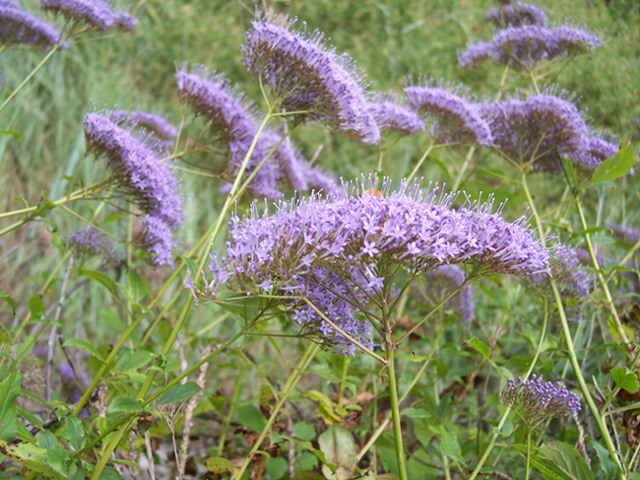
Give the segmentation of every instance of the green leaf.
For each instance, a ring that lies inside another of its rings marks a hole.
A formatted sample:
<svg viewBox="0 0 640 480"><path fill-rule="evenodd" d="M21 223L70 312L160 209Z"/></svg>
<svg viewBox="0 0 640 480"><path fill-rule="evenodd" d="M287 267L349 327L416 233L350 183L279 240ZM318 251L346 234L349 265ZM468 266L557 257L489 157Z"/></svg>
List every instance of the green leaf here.
<svg viewBox="0 0 640 480"><path fill-rule="evenodd" d="M251 319L256 317L263 307L263 299L257 297L242 295L234 295L229 297L216 299L216 304L230 312L238 315L245 319Z"/></svg>
<svg viewBox="0 0 640 480"><path fill-rule="evenodd" d="M45 314L46 309L42 297L39 295L35 295L28 299L28 304L29 310L34 319L38 320L42 318Z"/></svg>
<svg viewBox="0 0 640 480"><path fill-rule="evenodd" d="M235 470L233 466L230 461L224 458L220 457L212 457L214 458L209 458L205 461L205 465L208 470L213 473L218 475L222 475L228 473L233 473Z"/></svg>
<svg viewBox="0 0 640 480"><path fill-rule="evenodd" d="M639 385L637 375L626 367L617 367L611 370L611 375L615 383L617 388L623 389L631 393L634 393L638 391Z"/></svg>
<svg viewBox="0 0 640 480"><path fill-rule="evenodd" d="M48 449L43 448L30 443L25 443L9 444L0 439L0 448L4 454L12 460L25 466L33 472L42 473L48 478L56 480L68 480L68 475L59 473L58 469L59 451L53 455L54 459L55 467L49 463L48 453Z"/></svg>
<svg viewBox="0 0 640 480"><path fill-rule="evenodd" d="M156 402L156 406L174 403L189 400L202 389L194 382L188 382L184 384L179 384L172 387L159 396Z"/></svg>
<svg viewBox="0 0 640 480"><path fill-rule="evenodd" d="M79 267L79 268L74 269L78 274L86 277L99 283L109 291L113 297L118 297L118 289L116 284L111 278L111 277L104 273Z"/></svg>
<svg viewBox="0 0 640 480"><path fill-rule="evenodd" d="M271 479L280 479L285 473L288 469L288 463L285 459L281 457L277 457L273 458L269 456L265 462L265 467Z"/></svg>
<svg viewBox="0 0 640 480"><path fill-rule="evenodd" d="M132 270L128 270L128 277L129 287L133 295L134 303L138 303L144 298L145 294L149 287L145 279L137 273Z"/></svg>
<svg viewBox="0 0 640 480"><path fill-rule="evenodd" d="M0 130L0 134L2 135L6 135L11 136L17 139L19 139L21 135L21 132L16 130Z"/></svg>
<svg viewBox="0 0 640 480"><path fill-rule="evenodd" d="M75 450L80 450L84 436L84 431L82 421L76 417L71 416L66 418L66 432L68 440Z"/></svg>
<svg viewBox="0 0 640 480"><path fill-rule="evenodd" d="M61 475L68 476L68 470L66 464L68 457L68 451L62 446L57 444L47 449L46 455L47 463L51 468Z"/></svg>
<svg viewBox="0 0 640 480"><path fill-rule="evenodd" d="M352 434L345 428L340 425L331 425L318 439L319 448L324 454L327 461L336 467L335 474L324 464L322 468L322 471L327 480L347 480L352 478L357 466L357 461L356 446Z"/></svg>
<svg viewBox="0 0 640 480"><path fill-rule="evenodd" d="M57 445L57 439L55 435L48 430L44 430L38 437L38 445L43 448L46 449L52 448L53 446Z"/></svg>
<svg viewBox="0 0 640 480"><path fill-rule="evenodd" d="M17 436L18 430L18 421L15 402L16 398L20 395L21 387L21 376L20 372L12 372L0 385L0 440L11 441Z"/></svg>
<svg viewBox="0 0 640 480"><path fill-rule="evenodd" d="M538 451L538 455L550 461L570 479L590 480L594 478L591 470L582 456L571 446L565 443L559 441L555 441L541 446Z"/></svg>
<svg viewBox="0 0 640 480"><path fill-rule="evenodd" d="M414 418L432 418L433 414L427 410L420 408L410 407L405 409L401 412L403 417Z"/></svg>
<svg viewBox="0 0 640 480"><path fill-rule="evenodd" d="M127 396L118 396L111 402L107 410L107 413L124 412L139 412L143 410L141 404L135 399L131 397Z"/></svg>
<svg viewBox="0 0 640 480"><path fill-rule="evenodd" d="M296 438L309 441L315 438L316 434L315 428L310 424L306 422L300 421L301 422L296 422L293 426L294 433Z"/></svg>
<svg viewBox="0 0 640 480"><path fill-rule="evenodd" d="M119 474L115 468L111 467L105 467L100 476L98 480L124 480L124 478Z"/></svg>
<svg viewBox="0 0 640 480"><path fill-rule="evenodd" d="M442 446L443 454L455 460L460 462L465 463L465 461L461 454L462 453L461 448L455 435L447 431L446 431L443 426L441 434L441 442Z"/></svg>
<svg viewBox="0 0 640 480"><path fill-rule="evenodd" d="M116 360L115 369L120 371L124 371L132 369L136 370L144 366L152 360L153 356L150 352L146 351L138 351L133 353L127 350Z"/></svg>
<svg viewBox="0 0 640 480"><path fill-rule="evenodd" d="M192 279L196 279L197 278L198 264L193 260L189 258L185 255L181 255L180 258L184 261ZM195 280L194 281L195 284Z"/></svg>
<svg viewBox="0 0 640 480"><path fill-rule="evenodd" d="M468 344L473 348L484 356L487 360L491 360L491 356L489 347L481 340L476 337L474 337L466 341L467 345Z"/></svg>
<svg viewBox="0 0 640 480"><path fill-rule="evenodd" d="M79 339L67 339L62 347L75 346L79 347L89 352L93 356L104 363L105 361L104 357L100 353L91 342Z"/></svg>
<svg viewBox="0 0 640 480"><path fill-rule="evenodd" d="M12 315L15 315L16 307L16 303L12 298L11 296L0 291L0 300L4 300L9 306L12 312Z"/></svg>
<svg viewBox="0 0 640 480"><path fill-rule="evenodd" d="M325 477L317 473L310 471L302 471L304 472L299 472L294 476L292 480L325 480Z"/></svg>
<svg viewBox="0 0 640 480"><path fill-rule="evenodd" d="M633 166L634 162L633 146L632 145L630 139L625 139L621 145L619 151L612 156L604 160L595 170L591 178L591 184L602 181L614 180L623 176L628 173Z"/></svg>
<svg viewBox="0 0 640 480"><path fill-rule="evenodd" d="M597 455L600 461L600 466L601 470L605 473L607 480L616 478L617 467L614 461L610 458L608 450L598 443L598 442L591 440L591 444L594 446Z"/></svg>

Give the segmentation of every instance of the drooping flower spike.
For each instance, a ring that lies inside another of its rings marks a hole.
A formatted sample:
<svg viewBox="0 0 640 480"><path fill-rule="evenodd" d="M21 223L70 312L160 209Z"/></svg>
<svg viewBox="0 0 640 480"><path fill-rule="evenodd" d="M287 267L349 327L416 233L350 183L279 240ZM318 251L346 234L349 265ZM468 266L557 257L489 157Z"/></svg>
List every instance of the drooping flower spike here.
<svg viewBox="0 0 640 480"><path fill-rule="evenodd" d="M534 25L542 27L546 26L547 17L544 11L532 5L521 2L506 4L486 12L485 18L499 28L516 27L524 25Z"/></svg>
<svg viewBox="0 0 640 480"><path fill-rule="evenodd" d="M569 155L577 160L577 167L589 170L590 165L581 162L580 154L588 148L588 126L577 108L563 92L556 96L555 90L551 89L544 93L514 94L501 102L485 104L481 107L482 116L489 124L494 140L494 147L512 162L521 165L530 165L534 170L555 173L563 172L559 155Z"/></svg>
<svg viewBox="0 0 640 480"><path fill-rule="evenodd" d="M246 42L242 49L244 63L250 73L258 78L262 84L268 86L281 107L288 111L301 113L287 117L294 124L318 122L339 133L344 134L364 143L377 144L380 139L380 132L373 116L368 108L363 74L356 69L351 58L344 54L339 55L328 45L323 33L317 30L308 35L304 32L305 24L297 31L293 29L294 20L281 25L262 19L253 22L252 26L246 33Z"/></svg>
<svg viewBox="0 0 640 480"><path fill-rule="evenodd" d="M65 235L61 240L69 249L73 250L75 256L80 257L94 257L98 256L102 258L102 261L105 266L118 266L123 260L124 256L122 252L116 252L113 242L108 239L103 233L93 228L77 230Z"/></svg>
<svg viewBox="0 0 640 480"><path fill-rule="evenodd" d="M566 386L559 382L555 384L551 382L543 383L543 380L534 374L526 381L519 377L517 380L509 379L500 396L502 403L516 409L526 424L528 429L534 429L552 418L575 414L581 410L580 398L574 393L567 390Z"/></svg>
<svg viewBox="0 0 640 480"><path fill-rule="evenodd" d="M12 2L0 3L0 45L11 44L26 44L38 47L50 48L60 42L60 35L53 27L33 16L21 10L19 5Z"/></svg>
<svg viewBox="0 0 640 480"><path fill-rule="evenodd" d="M87 113L84 124L87 149L98 157L105 157L109 166L114 172L117 180L127 193L131 195L134 203L146 214L145 219L146 233L145 244L152 247L149 251L157 255L151 260L159 265L172 263L170 255L174 244L170 233L183 225L182 198L178 191L179 185L170 168L160 160L161 149L155 148L153 142L135 135L128 130L120 127L110 119L108 112Z"/></svg>
<svg viewBox="0 0 640 480"><path fill-rule="evenodd" d="M386 93L382 92L375 93L369 105L370 110L374 117L383 137L394 135L395 136L412 136L426 128L424 121L413 111L406 107L406 100L391 92Z"/></svg>
<svg viewBox="0 0 640 480"><path fill-rule="evenodd" d="M438 144L453 143L467 143L490 146L493 142L491 131L486 121L481 117L477 106L469 96L462 92L462 86L455 86L447 84L442 79L436 83L432 80L420 80L421 85L409 86L404 88L410 107L420 114L428 125L430 135Z"/></svg>
<svg viewBox="0 0 640 480"><path fill-rule="evenodd" d="M114 27L122 31L130 31L137 25L138 21L136 18L125 12L113 12L109 3L103 0L40 0L43 10L53 12L54 14L61 15L70 23L82 25L91 30L104 31Z"/></svg>
<svg viewBox="0 0 640 480"><path fill-rule="evenodd" d="M419 285L420 292L417 295L424 297L432 307L437 305L457 290L460 289L456 294L444 303L443 310L452 309L456 313L458 320L471 323L473 315L473 297L471 285L464 285L466 278L464 270L459 265L443 265L427 272L424 276L424 284Z"/></svg>
<svg viewBox="0 0 640 480"><path fill-rule="evenodd" d="M161 140L170 141L175 140L178 135L178 130L172 125L162 116L141 111L112 110L108 112L109 118L119 125L125 124L129 124L135 127L139 127L150 133L152 133Z"/></svg>
<svg viewBox="0 0 640 480"><path fill-rule="evenodd" d="M403 184L394 192L389 180L384 180L378 194L374 194L374 181L363 179L344 186L342 195L320 199L314 196L309 199L276 204L276 214L260 216L254 206L249 217L232 217L227 244L227 255L219 266L215 261L211 269L212 279L197 293L214 295L221 283L237 291L263 294L267 291L290 300L279 300L279 306L289 312L293 319L307 330L317 333L330 329L314 309L300 300L300 294L323 304L321 310L342 329L355 328L354 335L367 337L364 320L379 317L381 304L390 305L403 285L395 285L397 279L392 272L404 271L412 278L422 275L437 267L452 264L467 264L473 276L491 273L507 273L527 275L547 270L549 255L546 248L533 238L523 218L511 224L500 218L500 209L492 214L492 202L480 204L471 202L456 210L452 205L457 195L443 193L436 187L422 192L417 184ZM327 341L342 344L348 343L334 331Z"/></svg>

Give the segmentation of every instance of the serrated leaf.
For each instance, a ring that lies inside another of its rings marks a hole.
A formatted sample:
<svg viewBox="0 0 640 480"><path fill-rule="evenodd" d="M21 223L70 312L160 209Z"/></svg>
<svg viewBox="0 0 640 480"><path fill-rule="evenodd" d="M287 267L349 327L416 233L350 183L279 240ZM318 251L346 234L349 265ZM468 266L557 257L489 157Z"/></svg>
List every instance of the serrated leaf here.
<svg viewBox="0 0 640 480"><path fill-rule="evenodd" d="M2 300L6 302L9 306L13 315L15 315L16 307L16 303L11 296L0 291L0 300Z"/></svg>
<svg viewBox="0 0 640 480"><path fill-rule="evenodd" d="M155 405L157 406L189 400L202 389L194 382L186 382L188 383L175 385L158 397Z"/></svg>
<svg viewBox="0 0 640 480"><path fill-rule="evenodd" d="M222 475L228 473L233 473L235 469L229 460L221 457L213 457L206 459L205 464L206 468L211 472L218 475Z"/></svg>
<svg viewBox="0 0 640 480"><path fill-rule="evenodd" d="M90 353L91 355L104 363L105 359L104 358L91 342L79 339L67 339L62 347L75 346L79 347Z"/></svg>
<svg viewBox="0 0 640 480"><path fill-rule="evenodd" d="M74 270L80 275L85 276L90 279L95 281L100 284L110 292L113 297L118 297L118 289L116 283L107 274L93 270L86 269L79 267Z"/></svg>
<svg viewBox="0 0 640 480"><path fill-rule="evenodd" d="M591 178L591 184L602 181L614 180L627 174L633 166L634 162L633 146L632 145L630 139L625 139L621 145L619 151L612 156L604 160L595 170Z"/></svg>
<svg viewBox="0 0 640 480"><path fill-rule="evenodd" d="M107 413L124 412L139 412L143 410L141 404L135 399L131 397L127 396L118 396L111 402L107 410Z"/></svg>
<svg viewBox="0 0 640 480"><path fill-rule="evenodd" d="M66 418L65 424L67 437L70 443L75 450L80 450L84 436L84 431L82 421L76 417L72 416Z"/></svg>
<svg viewBox="0 0 640 480"><path fill-rule="evenodd" d="M0 383L0 440L11 441L17 436L18 430L18 421L15 402L16 398L20 395L21 387L21 376L20 372L14 372Z"/></svg>
<svg viewBox="0 0 640 480"><path fill-rule="evenodd" d="M591 439L591 443L594 447L597 455L600 461L600 466L601 470L605 473L606 480L614 479L616 475L617 471L617 467L614 461L610 458L608 450L601 445L597 442Z"/></svg>
<svg viewBox="0 0 640 480"><path fill-rule="evenodd" d="M54 470L61 475L68 476L68 470L66 464L68 457L68 451L64 449L61 445L55 445L47 449L46 456L47 464Z"/></svg>
<svg viewBox="0 0 640 480"><path fill-rule="evenodd" d="M456 436L442 428L441 437L441 442L443 454L457 461L464 463L465 461L461 454L462 452Z"/></svg>
<svg viewBox="0 0 640 480"><path fill-rule="evenodd" d="M614 381L615 381L616 387L627 391L631 393L634 393L638 391L639 385L637 375L626 367L617 367L611 370L611 375Z"/></svg>
<svg viewBox="0 0 640 480"><path fill-rule="evenodd" d="M591 470L582 456L571 446L563 442L556 441L541 446L538 451L538 455L550 461L570 479L591 480L594 478Z"/></svg>
<svg viewBox="0 0 640 480"><path fill-rule="evenodd" d="M356 446L352 434L345 428L340 425L331 425L318 439L319 448L324 454L327 461L336 467L335 473L324 464L322 470L324 475L327 480L347 480L352 478L357 466L357 461Z"/></svg>
<svg viewBox="0 0 640 480"><path fill-rule="evenodd" d="M60 473L49 464L47 456L48 450L30 443L25 443L9 444L0 439L0 447L3 453L12 460L25 466L33 472L41 473L54 480L68 480L68 476Z"/></svg>

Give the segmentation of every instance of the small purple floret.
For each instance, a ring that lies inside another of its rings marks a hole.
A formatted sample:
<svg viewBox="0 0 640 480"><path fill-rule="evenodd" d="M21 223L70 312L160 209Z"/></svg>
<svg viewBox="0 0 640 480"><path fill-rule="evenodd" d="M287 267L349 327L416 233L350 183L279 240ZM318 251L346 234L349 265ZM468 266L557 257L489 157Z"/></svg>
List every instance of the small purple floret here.
<svg viewBox="0 0 640 480"><path fill-rule="evenodd" d="M52 47L60 41L60 35L54 28L35 17L19 9L19 6L12 6L11 3L0 4L0 45L11 44L26 44L48 48Z"/></svg>
<svg viewBox="0 0 640 480"><path fill-rule="evenodd" d="M40 0L43 10L53 12L54 14L61 15L69 22L83 24L91 30L105 31L115 26L118 29L124 31L130 31L136 26L138 22L136 18L124 12L117 13L112 11L111 6L105 0Z"/></svg>
<svg viewBox="0 0 640 480"><path fill-rule="evenodd" d="M73 250L75 256L82 257L93 257L98 256L102 258L102 261L105 266L118 266L123 260L123 252L116 252L113 243L101 232L92 227L91 228L77 230L66 235L61 240L69 249Z"/></svg>
<svg viewBox="0 0 640 480"><path fill-rule="evenodd" d="M524 25L534 25L544 27L546 26L547 17L544 11L532 5L520 2L513 3L502 5L498 8L486 12L485 18L499 28L516 27Z"/></svg>
<svg viewBox="0 0 640 480"><path fill-rule="evenodd" d="M412 136L426 128L424 121L414 112L405 106L405 101L398 96L392 93L384 93L380 92L374 96L369 105L369 108L374 117L383 136L387 135L406 136Z"/></svg>
<svg viewBox="0 0 640 480"><path fill-rule="evenodd" d="M468 284L459 289L466 282L466 276L462 268L457 265L443 265L428 272L424 275L425 283L420 293L428 300L431 306L436 306L455 291L460 289L455 295L444 303L443 309L452 309L456 313L458 320L471 323L473 315L473 297L471 285Z"/></svg>
<svg viewBox="0 0 640 480"><path fill-rule="evenodd" d="M152 133L160 139L168 141L175 140L178 135L178 130L163 117L159 115L152 114L142 111L111 110L108 113L110 119L120 126L124 124L129 124L134 127L139 127L150 133Z"/></svg>

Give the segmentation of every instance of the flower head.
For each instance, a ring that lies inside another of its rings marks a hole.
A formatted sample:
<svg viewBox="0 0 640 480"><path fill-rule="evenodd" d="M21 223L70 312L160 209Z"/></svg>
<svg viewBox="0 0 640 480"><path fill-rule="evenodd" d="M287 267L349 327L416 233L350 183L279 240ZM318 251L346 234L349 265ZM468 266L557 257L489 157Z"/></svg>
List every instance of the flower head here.
<svg viewBox="0 0 640 480"><path fill-rule="evenodd" d="M498 8L486 12L485 18L499 28L516 27L524 25L535 25L543 27L546 26L547 16L542 10L532 5L520 2L513 3L502 5Z"/></svg>
<svg viewBox="0 0 640 480"><path fill-rule="evenodd" d="M513 162L523 165L528 163L536 170L548 172L561 172L562 168L558 155L576 155L584 151L587 146L588 127L575 105L568 99L555 95L553 89L546 93L523 95L514 95L501 102L483 105L481 109L483 117L487 120L494 138L494 146Z"/></svg>
<svg viewBox="0 0 640 480"><path fill-rule="evenodd" d="M300 295L312 296L334 306L338 311L319 309L339 326L378 316L375 305L394 302L396 273L404 270L412 279L440 266L450 264L468 264L475 275L494 273L532 274L548 269L548 252L531 235L522 218L514 223L508 223L492 210L492 202L481 204L470 202L457 210L452 207L455 195L445 195L438 188L421 191L416 184L403 184L393 192L388 179L383 182L381 195L370 194L374 179L362 180L344 186L342 195L323 198L313 196L309 199L277 204L275 215L259 215L254 204L250 215L243 218L233 217L230 223L227 256L212 274L214 279L206 290L214 292L220 281L216 279L223 270L225 284L236 291L261 293L259 286L268 281L274 295L279 295L279 307L291 312L292 318L301 325L314 325L314 333L324 322L316 310L300 299Z"/></svg>
<svg viewBox="0 0 640 480"><path fill-rule="evenodd" d="M587 138L585 148L571 155L572 160L574 160L578 168L590 172L594 171L603 161L618 152L618 147L614 136L606 134L597 134Z"/></svg>
<svg viewBox="0 0 640 480"><path fill-rule="evenodd" d="M558 47L558 51L555 56L572 56L585 53L589 53L602 45L601 40L595 35L583 29L566 25L555 28L554 33Z"/></svg>
<svg viewBox="0 0 640 480"><path fill-rule="evenodd" d="M612 230L615 236L620 239L628 246L632 246L640 240L640 231L627 227L611 223L606 223L606 227Z"/></svg>
<svg viewBox="0 0 640 480"><path fill-rule="evenodd" d="M473 309L472 290L471 285L464 285L466 280L466 276L463 269L457 265L443 265L427 272L424 276L424 285L420 287L420 292L429 302L433 306L437 305L457 290L460 289L455 295L444 303L443 309L453 309L458 319L467 322L471 322L473 314Z"/></svg>
<svg viewBox="0 0 640 480"><path fill-rule="evenodd" d="M117 266L122 262L123 258L122 252L116 252L113 243L101 232L93 228L77 230L66 235L62 239L63 243L79 257L92 257L97 256L102 257L102 261L105 266Z"/></svg>
<svg viewBox="0 0 640 480"><path fill-rule="evenodd" d="M35 17L21 10L18 4L13 5L14 2L0 3L0 45L11 44L27 44L39 47L52 47L60 41L60 35L54 28Z"/></svg>
<svg viewBox="0 0 640 480"><path fill-rule="evenodd" d="M105 31L115 26L117 28L124 31L131 31L137 24L137 19L126 13L119 13L113 12L109 4L103 0L40 0L43 9L65 17L67 21L80 24L84 24L89 29L101 31Z"/></svg>
<svg viewBox="0 0 640 480"><path fill-rule="evenodd" d="M374 96L369 105L370 110L373 115L380 130L383 135L412 136L426 128L425 124L416 113L405 106L406 102L398 96L392 93L384 93L380 92Z"/></svg>
<svg viewBox="0 0 640 480"><path fill-rule="evenodd" d="M529 429L534 429L542 423L555 417L575 414L581 410L580 398L574 393L567 390L566 386L559 382L555 384L551 382L543 383L542 379L533 374L530 380L525 381L519 376L517 380L509 379L505 387L499 395L502 403L517 410Z"/></svg>
<svg viewBox="0 0 640 480"><path fill-rule="evenodd" d="M420 114L430 126L429 130L432 137L437 138L438 143L465 142L482 145L491 145L493 140L489 127L480 115L476 106L465 94L461 95L461 86L454 87L446 84L441 79L436 85L433 81L423 82L423 86L409 86L404 89L411 107Z"/></svg>
<svg viewBox="0 0 640 480"><path fill-rule="evenodd" d="M320 122L337 132L345 134L364 143L379 143L380 133L373 117L367 107L368 103L365 95L363 75L355 68L352 60L346 55L338 55L333 47L328 47L323 33L317 30L307 36L301 31L292 31L293 22L288 22L281 26L262 20L256 20L246 34L246 42L242 49L244 56L243 60L249 72L259 78L261 82L269 87L281 106L291 112L302 112L289 117L293 123Z"/></svg>
<svg viewBox="0 0 640 480"><path fill-rule="evenodd" d="M135 203L154 221L145 220L159 232L158 222L162 222L170 231L180 227L183 221L182 199L178 192L178 184L169 167L161 161L153 142L136 136L129 131L120 127L110 119L108 112L86 114L85 120L85 136L88 150L106 158L109 166L115 173L117 179L127 193L131 194ZM156 259L158 264L165 264L166 255ZM157 234L158 239L167 236ZM149 244L158 245L155 240ZM158 253L156 246L152 253Z"/></svg>

